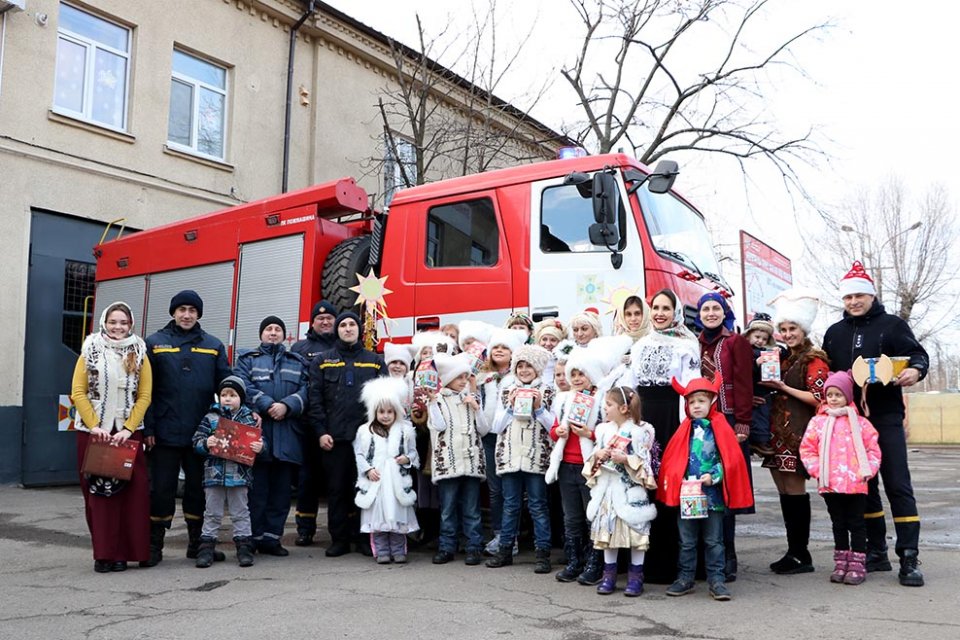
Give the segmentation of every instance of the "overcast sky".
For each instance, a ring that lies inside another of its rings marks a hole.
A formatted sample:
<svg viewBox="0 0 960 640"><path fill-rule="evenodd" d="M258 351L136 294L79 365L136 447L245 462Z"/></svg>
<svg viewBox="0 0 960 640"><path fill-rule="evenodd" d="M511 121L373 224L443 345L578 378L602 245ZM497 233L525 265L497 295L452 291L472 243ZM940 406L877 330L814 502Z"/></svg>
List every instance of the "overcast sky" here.
<svg viewBox="0 0 960 640"><path fill-rule="evenodd" d="M953 95L955 80L946 67L960 60L960 38L956 34L960 4L943 0L916 0L908 4L870 1L778 0L765 23L771 34L794 32L808 25L829 21L836 27L796 49L797 58L810 78L787 77L768 93L766 109L786 127L819 126L831 160L803 173L806 187L826 206L836 205L857 187L873 186L890 174L900 175L917 193L933 182L954 183L958 162L953 158L960 141L960 129ZM723 225L712 225L722 252L739 256L737 231L742 228L766 241L795 261L803 258L794 223L816 224L814 211L786 194L776 173L760 163L750 167L748 197L738 170L714 157L680 156L681 174L676 185L715 223L723 217ZM519 73L497 93L501 98L517 102L532 79L557 76L549 97L532 110L534 116L555 129L581 117L573 95L559 75L559 67L574 60L579 44L580 25L564 0L498 0L498 11L506 17L502 41L517 37L533 25L533 35ZM382 32L411 45L415 44L415 13L419 13L428 31L469 20L469 1L455 3L423 0L327 0L330 4ZM952 193L955 204L960 189Z"/></svg>

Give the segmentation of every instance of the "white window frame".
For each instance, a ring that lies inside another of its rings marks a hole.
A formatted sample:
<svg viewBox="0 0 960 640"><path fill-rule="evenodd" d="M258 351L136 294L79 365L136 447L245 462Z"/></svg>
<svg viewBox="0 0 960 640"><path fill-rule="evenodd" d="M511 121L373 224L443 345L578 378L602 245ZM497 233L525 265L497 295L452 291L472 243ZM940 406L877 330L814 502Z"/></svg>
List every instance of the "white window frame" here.
<svg viewBox="0 0 960 640"><path fill-rule="evenodd" d="M54 112L87 122L97 126L120 132L127 133L130 90L132 28L118 22L68 3L63 2L59 5L65 5L75 10L116 26L125 30L127 34L127 51L122 51L90 39L58 25L58 38L84 47L86 51L84 68L82 112L78 112L56 104L56 93L52 108ZM125 58L124 96L122 114L122 123L120 127L94 119L92 115L92 109L94 90L94 75L95 53L97 49ZM55 67L55 75L59 71Z"/></svg>
<svg viewBox="0 0 960 640"><path fill-rule="evenodd" d="M389 205L397 191L414 186L417 180L416 147L412 141L397 134L392 134L393 142L396 146L400 158L396 158L393 154L390 139L385 135L384 144L385 148L384 163L384 201L385 207ZM401 162L406 166L408 176L413 182L404 184L403 175L400 169Z"/></svg>
<svg viewBox="0 0 960 640"><path fill-rule="evenodd" d="M191 145L185 145L169 140L169 110L172 106L172 91L168 111L168 119L167 146L171 149L219 162L224 162L227 156L227 132L228 114L229 68L210 59L176 46L174 51L223 70L224 74L224 87L221 88L173 70L171 62L171 79L193 86L193 90L191 126ZM223 101L222 129L223 133L222 148L222 155L218 156L205 153L199 150L199 125L200 121L199 106L200 88L222 95Z"/></svg>

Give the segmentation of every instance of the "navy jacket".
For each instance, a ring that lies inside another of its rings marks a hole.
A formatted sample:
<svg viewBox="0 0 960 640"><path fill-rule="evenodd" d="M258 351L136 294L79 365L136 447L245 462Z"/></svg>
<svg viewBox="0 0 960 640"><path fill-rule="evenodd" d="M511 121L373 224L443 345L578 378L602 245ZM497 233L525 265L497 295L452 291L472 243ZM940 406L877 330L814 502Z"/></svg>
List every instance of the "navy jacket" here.
<svg viewBox="0 0 960 640"><path fill-rule="evenodd" d="M329 433L337 443L352 443L360 426L367 422L366 410L359 394L364 383L386 373L381 356L363 348L360 342L349 346L338 339L334 348L319 354L310 366L309 417L316 438Z"/></svg>
<svg viewBox="0 0 960 640"><path fill-rule="evenodd" d="M926 376L929 366L928 354L915 337L907 323L897 316L886 313L882 304L875 299L872 307L864 316L854 317L844 312L842 320L829 327L824 336L823 348L830 358L832 371L848 371L858 356L866 358L877 357L883 354L890 356L909 356L909 366L916 368L920 373L921 380ZM878 383L869 385L867 395L867 404L869 408L871 421L882 420L885 415L902 420L905 412L901 387L892 384L884 385ZM854 389L855 400L859 407L861 392L859 388Z"/></svg>
<svg viewBox="0 0 960 640"><path fill-rule="evenodd" d="M237 358L234 372L246 385L246 405L259 413L262 419L264 450L258 457L267 461L276 460L301 465L303 458L299 417L306 410L308 377L307 365L301 356L287 351L282 343L274 345L263 343L257 349L241 352ZM288 411L283 421L274 421L266 411L275 401L287 405Z"/></svg>
<svg viewBox="0 0 960 640"><path fill-rule="evenodd" d="M198 425L213 401L218 384L231 373L224 346L218 339L202 330L198 322L191 331L183 331L172 319L167 325L146 339L147 353L153 373L153 398L144 420L144 437L155 436L158 445L181 447L192 447L192 438Z"/></svg>
<svg viewBox="0 0 960 640"><path fill-rule="evenodd" d="M332 349L336 344L337 337L335 331L327 334L318 334L311 328L308 332L306 338L295 343L290 347L290 351L296 353L304 358L309 365L319 353Z"/></svg>

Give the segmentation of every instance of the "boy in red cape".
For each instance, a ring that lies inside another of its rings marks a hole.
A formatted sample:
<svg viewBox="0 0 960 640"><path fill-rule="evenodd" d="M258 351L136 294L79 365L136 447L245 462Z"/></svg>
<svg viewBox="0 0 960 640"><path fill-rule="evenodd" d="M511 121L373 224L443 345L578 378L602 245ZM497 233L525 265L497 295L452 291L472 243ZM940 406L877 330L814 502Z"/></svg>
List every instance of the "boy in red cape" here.
<svg viewBox="0 0 960 640"><path fill-rule="evenodd" d="M707 499L708 517L695 519L679 519L680 549L677 580L667 589L667 596L681 596L693 591L696 566L696 546L701 533L704 539L706 568L710 595L717 600L728 600L732 597L724 582L723 512L727 509L752 507L753 501L746 464L734 431L716 407L716 399L723 383L719 371L713 382L705 378L694 379L685 387L674 378L671 385L686 401L686 417L668 443L662 457L656 498L667 506L679 506L681 483L689 476L699 480Z"/></svg>

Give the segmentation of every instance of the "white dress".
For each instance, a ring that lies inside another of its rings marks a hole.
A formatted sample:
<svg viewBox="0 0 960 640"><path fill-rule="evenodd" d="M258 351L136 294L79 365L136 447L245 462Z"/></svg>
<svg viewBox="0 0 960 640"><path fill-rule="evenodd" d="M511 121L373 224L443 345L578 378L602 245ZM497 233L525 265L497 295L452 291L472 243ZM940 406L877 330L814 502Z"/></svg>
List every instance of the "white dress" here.
<svg viewBox="0 0 960 640"><path fill-rule="evenodd" d="M387 437L378 436L370 428L370 424L360 427L353 444L358 470L356 505L361 508L361 531L365 533L372 532L389 532L406 534L419 530L414 507L416 494L412 487L412 474L419 464L414 427L405 420L399 420L390 428ZM374 483L365 474L371 469L377 469L381 478ZM408 456L409 464L401 466L394 459L400 455Z"/></svg>

